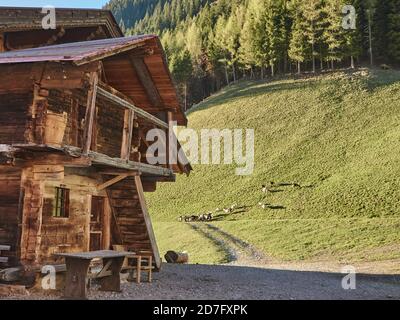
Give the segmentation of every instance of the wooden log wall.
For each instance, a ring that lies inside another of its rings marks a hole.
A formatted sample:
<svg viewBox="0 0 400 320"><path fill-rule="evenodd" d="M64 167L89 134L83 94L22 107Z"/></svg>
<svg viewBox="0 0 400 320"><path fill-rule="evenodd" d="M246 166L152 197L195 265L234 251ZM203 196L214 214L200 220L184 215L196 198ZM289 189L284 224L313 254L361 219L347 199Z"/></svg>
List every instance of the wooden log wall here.
<svg viewBox="0 0 400 320"><path fill-rule="evenodd" d="M11 246L11 251L2 251L2 256L9 257L8 265L11 266L17 264L18 248L18 236L19 232L18 227L19 217L19 213L21 173L21 169L9 166L0 166L0 245L7 245Z"/></svg>
<svg viewBox="0 0 400 320"><path fill-rule="evenodd" d="M43 197L44 197L42 233L42 238L40 252L40 259L41 263L57 261L51 256L55 253L89 251L90 233L91 199L92 195L96 196L106 196L105 192L98 192L96 187L100 182L96 174L89 169L86 170L82 169L65 168L63 172L63 179L58 178L53 180L48 180L45 185ZM70 190L69 218L59 218L53 217L53 212L55 205L55 188L60 186L61 184ZM57 170L55 165L54 170Z"/></svg>
<svg viewBox="0 0 400 320"><path fill-rule="evenodd" d="M121 158L121 148L123 137L124 123L124 119L125 113L124 109L117 106L111 105L104 103L98 102L98 107L96 123L97 133L97 152L105 154L114 158Z"/></svg>
<svg viewBox="0 0 400 320"><path fill-rule="evenodd" d="M26 92L28 93L16 93L0 94L0 144L25 143L25 138L24 133L27 119L27 115L26 115L28 108L32 103L33 96L32 93Z"/></svg>

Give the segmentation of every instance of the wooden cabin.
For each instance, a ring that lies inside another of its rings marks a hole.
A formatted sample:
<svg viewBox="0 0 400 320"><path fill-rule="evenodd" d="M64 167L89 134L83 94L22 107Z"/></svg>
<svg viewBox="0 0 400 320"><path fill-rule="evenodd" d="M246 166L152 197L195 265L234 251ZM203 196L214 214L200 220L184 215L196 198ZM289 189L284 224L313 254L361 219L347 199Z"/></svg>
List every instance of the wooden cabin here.
<svg viewBox="0 0 400 320"><path fill-rule="evenodd" d="M186 125L187 121L181 107L167 66L163 49L157 36L150 35L124 38L112 36L119 35L111 17L106 14L104 28L109 34L104 39L61 42L63 37L50 45L43 46L29 37L22 49L9 51L17 39L3 30L6 52L0 53L0 125L0 245L9 246L10 250L1 252L0 268L19 265L32 266L57 263L53 253L78 252L111 248L115 244L123 244L136 251L151 251L158 269L161 262L145 200L144 193L155 191L158 182L173 182L177 173L189 174L192 169L188 163L150 165L146 153L149 144L145 138L149 129L158 128L164 130L169 137L174 136L167 123L174 120L180 125ZM4 11L0 8L0 27L3 23Z"/></svg>
<svg viewBox="0 0 400 320"><path fill-rule="evenodd" d="M55 30L44 30L42 27L42 19L46 15L42 13L42 8L28 8L0 7L0 52L66 43L104 39L109 38L122 37L123 33L116 22L111 12L107 10L85 9L70 9L56 8L56 20L57 24Z"/></svg>

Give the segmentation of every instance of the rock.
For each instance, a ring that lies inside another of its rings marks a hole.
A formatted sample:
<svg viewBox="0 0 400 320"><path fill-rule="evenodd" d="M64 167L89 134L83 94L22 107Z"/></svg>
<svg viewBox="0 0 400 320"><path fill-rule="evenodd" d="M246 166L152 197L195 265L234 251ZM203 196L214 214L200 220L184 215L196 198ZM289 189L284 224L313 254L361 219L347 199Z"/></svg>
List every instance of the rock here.
<svg viewBox="0 0 400 320"><path fill-rule="evenodd" d="M0 296L22 295L27 295L29 294L25 286L17 285L10 285L0 284Z"/></svg>

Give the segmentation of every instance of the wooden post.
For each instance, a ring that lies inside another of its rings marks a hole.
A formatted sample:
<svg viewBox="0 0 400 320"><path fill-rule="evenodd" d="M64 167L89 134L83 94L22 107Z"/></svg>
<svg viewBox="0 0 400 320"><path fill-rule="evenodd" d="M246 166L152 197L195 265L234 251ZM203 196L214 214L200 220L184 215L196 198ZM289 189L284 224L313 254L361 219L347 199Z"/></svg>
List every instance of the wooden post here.
<svg viewBox="0 0 400 320"><path fill-rule="evenodd" d="M168 133L167 138L166 147L167 145L167 168L171 169L172 171L171 156L172 158L171 153L173 150L173 148L177 148L177 146L175 145L171 145L171 142L174 141L174 133L172 129L173 115L171 111L168 111L167 114L167 122L169 126L169 128L167 132Z"/></svg>
<svg viewBox="0 0 400 320"><path fill-rule="evenodd" d="M0 33L0 52L2 52L6 51L4 40L4 34L2 33Z"/></svg>
<svg viewBox="0 0 400 320"><path fill-rule="evenodd" d="M112 216L111 209L109 200L106 196L104 199L104 206L102 224L103 222L102 229L102 246L103 250L109 250L111 246L111 214Z"/></svg>
<svg viewBox="0 0 400 320"><path fill-rule="evenodd" d="M73 99L71 105L71 116L70 114L71 120L71 128L70 141L70 145L74 146L78 146L79 126L78 120L79 116L79 104L77 99Z"/></svg>
<svg viewBox="0 0 400 320"><path fill-rule="evenodd" d="M90 150L91 146L93 129L93 125L95 114L96 98L97 92L98 76L97 72L93 72L90 77L90 83L91 87L88 93L87 102L87 106L85 118L85 128L84 133L82 153L87 156Z"/></svg>
<svg viewBox="0 0 400 320"><path fill-rule="evenodd" d="M134 112L131 110L125 110L124 120L123 135L121 149L121 159L128 161L129 161L130 157L131 150L132 144L133 124L134 122Z"/></svg>
<svg viewBox="0 0 400 320"><path fill-rule="evenodd" d="M145 198L144 193L142 182L140 176L135 176L135 185L139 199L140 204L145 222L152 249L153 254L155 259L155 263L158 269L160 269L161 265L161 261L157 244L154 232L149 213L148 214L147 206Z"/></svg>

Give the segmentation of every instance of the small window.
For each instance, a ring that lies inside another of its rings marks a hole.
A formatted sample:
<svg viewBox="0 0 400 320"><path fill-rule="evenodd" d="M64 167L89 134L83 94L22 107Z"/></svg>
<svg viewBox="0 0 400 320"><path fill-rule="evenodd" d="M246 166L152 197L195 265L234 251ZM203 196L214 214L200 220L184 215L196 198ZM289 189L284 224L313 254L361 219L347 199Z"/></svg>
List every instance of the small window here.
<svg viewBox="0 0 400 320"><path fill-rule="evenodd" d="M55 206L53 214L53 217L66 218L70 217L69 216L69 198L70 190L63 187L56 187L56 191Z"/></svg>

